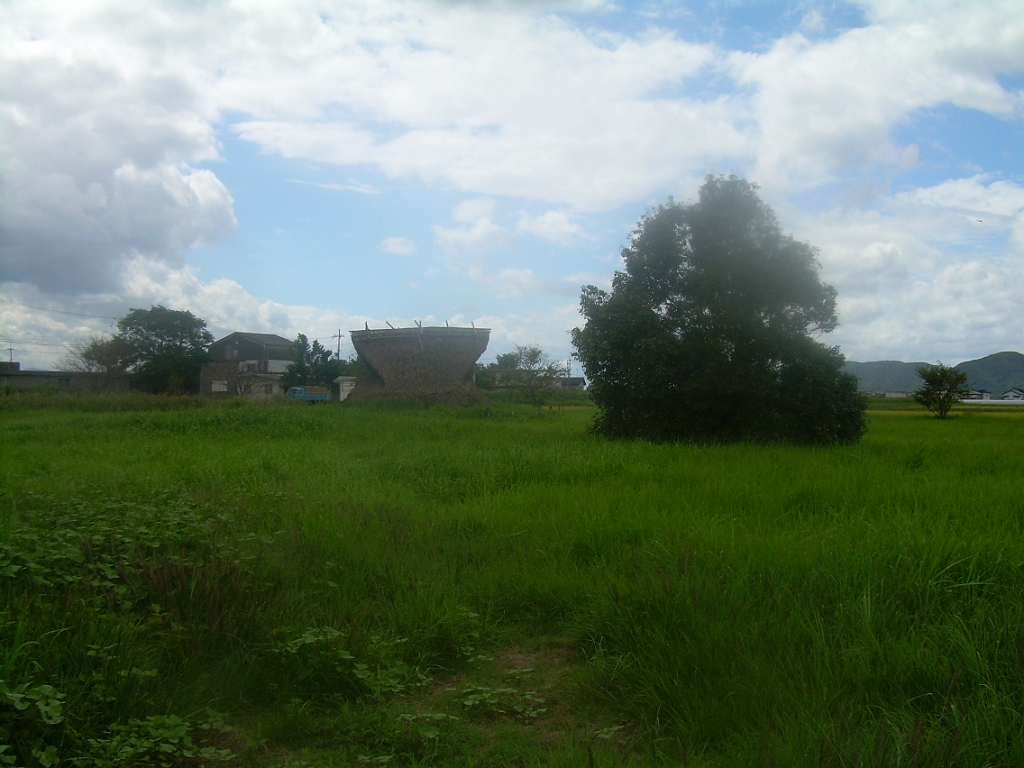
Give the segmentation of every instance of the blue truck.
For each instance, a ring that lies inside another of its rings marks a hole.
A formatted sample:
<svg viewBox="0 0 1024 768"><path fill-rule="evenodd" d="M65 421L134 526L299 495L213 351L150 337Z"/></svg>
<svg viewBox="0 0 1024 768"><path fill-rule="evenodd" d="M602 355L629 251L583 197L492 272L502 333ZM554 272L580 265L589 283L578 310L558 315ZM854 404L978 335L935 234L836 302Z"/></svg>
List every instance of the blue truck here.
<svg viewBox="0 0 1024 768"><path fill-rule="evenodd" d="M326 402L329 398L329 391L326 387L318 386L296 386L288 389L285 394L286 398L297 401L315 403Z"/></svg>

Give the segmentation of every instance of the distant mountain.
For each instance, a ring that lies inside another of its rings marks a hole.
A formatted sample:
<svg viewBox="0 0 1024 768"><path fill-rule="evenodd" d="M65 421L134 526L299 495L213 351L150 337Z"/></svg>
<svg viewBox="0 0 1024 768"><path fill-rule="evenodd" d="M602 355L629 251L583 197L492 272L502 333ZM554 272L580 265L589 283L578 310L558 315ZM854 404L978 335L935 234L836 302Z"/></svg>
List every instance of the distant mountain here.
<svg viewBox="0 0 1024 768"><path fill-rule="evenodd" d="M967 361L959 364L955 367L969 374L969 384L973 389L986 390L997 398L1011 388L1024 388L1024 353L1005 351L986 356L977 360Z"/></svg>
<svg viewBox="0 0 1024 768"><path fill-rule="evenodd" d="M928 363L892 361L858 362L849 361L844 365L844 370L858 377L860 392L911 392L917 390L922 383L916 372L917 368Z"/></svg>
<svg viewBox="0 0 1024 768"><path fill-rule="evenodd" d="M963 362L954 367L969 374L968 384L972 389L987 390L996 398L1013 387L1024 388L1024 354L1008 351L993 354L980 359ZM920 387L921 381L916 372L916 368L929 363L892 361L858 362L848 361L843 369L859 378L859 390L866 392L912 392Z"/></svg>

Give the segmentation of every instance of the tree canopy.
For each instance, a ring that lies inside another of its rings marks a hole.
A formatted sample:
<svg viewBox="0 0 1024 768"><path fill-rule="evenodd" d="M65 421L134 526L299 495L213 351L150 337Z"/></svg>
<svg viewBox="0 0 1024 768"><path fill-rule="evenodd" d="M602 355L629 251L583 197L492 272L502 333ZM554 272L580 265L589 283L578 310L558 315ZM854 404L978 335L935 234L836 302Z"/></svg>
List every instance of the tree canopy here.
<svg viewBox="0 0 1024 768"><path fill-rule="evenodd" d="M121 374L125 373L132 359L133 351L127 341L122 338L98 335L93 335L88 341L75 344L61 360L62 369L86 372L113 374Z"/></svg>
<svg viewBox="0 0 1024 768"><path fill-rule="evenodd" d="M295 361L282 376L282 383L286 388L294 386L315 385L330 387L336 378L345 375L355 375L356 361L345 361L333 356L331 351L315 339L311 345L305 334L298 334L294 343Z"/></svg>
<svg viewBox="0 0 1024 768"><path fill-rule="evenodd" d="M580 301L585 325L572 331L573 345L591 383L592 397L601 410L595 428L606 435L652 439L777 440L817 443L858 441L864 430L864 399L858 394L856 378L842 372L843 355L813 338L836 328L835 289L819 280L816 249L783 233L770 207L758 198L757 186L737 177L708 177L700 190L698 202L686 205L671 201L644 215L622 253L625 269L614 274L611 292L585 285Z"/></svg>
<svg viewBox="0 0 1024 768"><path fill-rule="evenodd" d="M515 365L510 369L501 370L501 379L503 383L514 386L524 393L532 404L541 405L543 390L554 386L557 379L565 375L563 368L537 345L528 346L516 345L514 351L498 358L498 364L509 360L509 356L515 355Z"/></svg>
<svg viewBox="0 0 1024 768"><path fill-rule="evenodd" d="M515 345L513 351L497 355L495 362L485 366L476 366L476 383L483 388L489 388L497 386L514 387L524 394L530 403L539 405L543 397L543 390L554 386L557 380L565 376L565 371L559 363L553 361L547 353L538 345Z"/></svg>
<svg viewBox="0 0 1024 768"><path fill-rule="evenodd" d="M135 386L148 392L177 394L198 392L200 370L208 359L208 347L213 341L213 336L206 328L205 322L188 311L170 309L157 305L148 310L133 309L116 323L120 332L110 340L110 348L124 354L119 363L132 371Z"/></svg>
<svg viewBox="0 0 1024 768"><path fill-rule="evenodd" d="M914 399L939 418L946 418L953 405L961 400L969 391L967 387L968 373L939 363L934 366L922 366L917 369L917 374L922 380L922 386L914 394Z"/></svg>

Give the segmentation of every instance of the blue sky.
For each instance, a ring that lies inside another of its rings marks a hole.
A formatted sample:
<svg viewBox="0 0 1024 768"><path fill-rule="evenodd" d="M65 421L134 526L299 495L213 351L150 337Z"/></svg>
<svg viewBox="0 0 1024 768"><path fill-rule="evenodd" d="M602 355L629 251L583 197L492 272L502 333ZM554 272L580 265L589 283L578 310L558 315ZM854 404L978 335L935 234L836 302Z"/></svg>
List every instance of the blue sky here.
<svg viewBox="0 0 1024 768"><path fill-rule="evenodd" d="M899 0L867 2L444 2L440 0L160 2L13 0L5 5L0 60L7 76L0 127L5 169L0 202L0 340L25 367L55 367L71 343L113 331L111 319L154 303L196 312L219 338L235 330L324 337L370 324L474 324L494 329L485 361L517 344L541 344L554 358L567 358L582 284L608 285L630 232L644 211L670 197L691 200L705 174L736 173L757 182L786 230L819 248L823 277L839 291L840 326L829 339L854 360L893 359L954 362L1024 345L1024 7L1016 0L975 3Z"/></svg>

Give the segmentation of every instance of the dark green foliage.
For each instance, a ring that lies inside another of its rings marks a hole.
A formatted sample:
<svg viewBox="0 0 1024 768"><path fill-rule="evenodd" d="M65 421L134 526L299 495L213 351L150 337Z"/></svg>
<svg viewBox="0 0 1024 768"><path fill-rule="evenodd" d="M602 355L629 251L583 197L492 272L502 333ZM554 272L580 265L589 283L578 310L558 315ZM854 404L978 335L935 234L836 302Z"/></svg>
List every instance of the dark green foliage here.
<svg viewBox="0 0 1024 768"><path fill-rule="evenodd" d="M285 387L314 385L330 387L337 377L347 375L356 375L356 362L352 360L344 361L332 356L331 351L323 346L315 339L311 346L308 339L304 334L298 334L294 343L295 353L295 362L289 366L281 380Z"/></svg>
<svg viewBox="0 0 1024 768"><path fill-rule="evenodd" d="M601 410L596 429L606 435L661 440L785 440L808 443L855 442L864 434L864 405L854 377L842 372L843 355L811 338L836 327L835 290L818 279L816 249L783 234L770 208L757 197L756 186L736 177L707 177L697 203L685 205L670 202L645 215L624 251L625 271L615 273L611 293L586 285L580 299L586 326L573 330L573 344L591 382L592 397Z"/></svg>
<svg viewBox="0 0 1024 768"><path fill-rule="evenodd" d="M506 353L498 355L494 364L492 364L495 369L500 370L512 370L518 368L521 356L519 352L519 346L516 351Z"/></svg>
<svg viewBox="0 0 1024 768"><path fill-rule="evenodd" d="M534 405L541 405L549 400L550 390L555 387L559 379L567 375L564 367L552 360L539 345L524 346L516 345L514 351L498 355L495 362L485 366L475 365L476 384L482 388L488 389L497 387L514 388L519 395L519 399Z"/></svg>
<svg viewBox="0 0 1024 768"><path fill-rule="evenodd" d="M486 365L476 364L474 370L476 384L483 389L489 389L497 386L501 383L507 386L516 378L515 372L521 370L523 365L530 365L532 356L537 363L543 358L545 365L549 365L550 361L539 346L526 347L517 345L514 351L497 355L495 362Z"/></svg>
<svg viewBox="0 0 1024 768"><path fill-rule="evenodd" d="M969 391L966 385L968 378L968 373L940 364L933 366L922 366L917 369L917 373L924 383L914 394L914 399L939 418L946 418L953 405L961 400Z"/></svg>
<svg viewBox="0 0 1024 768"><path fill-rule="evenodd" d="M109 343L127 351L121 362L134 373L133 385L144 392L175 394L198 393L200 369L209 359L207 348L213 341L213 336L206 328L206 322L185 310L173 310L157 305L148 310L133 309L116 323L120 332Z"/></svg>
<svg viewBox="0 0 1024 768"><path fill-rule="evenodd" d="M529 346L516 345L514 352L499 356L499 363L507 365L511 356L515 355L515 365L510 369L500 369L498 374L502 385L515 387L523 396L525 400L535 405L542 405L544 391L553 387L559 377L564 375L563 369L556 363L537 345Z"/></svg>

